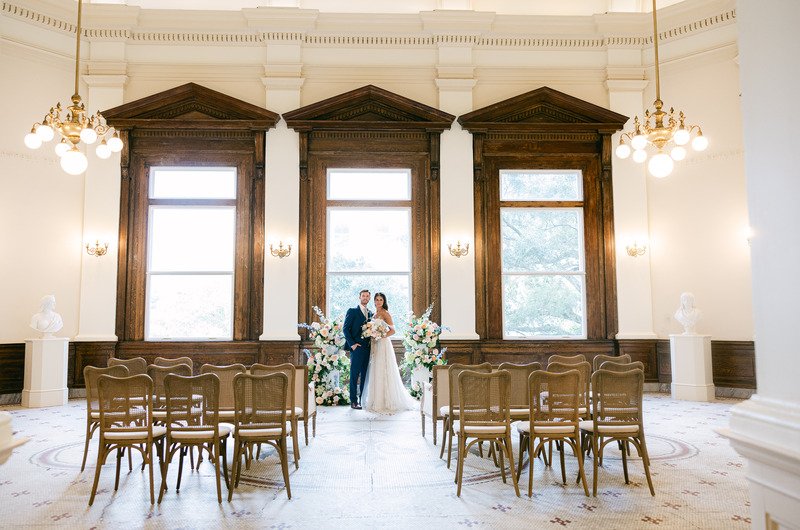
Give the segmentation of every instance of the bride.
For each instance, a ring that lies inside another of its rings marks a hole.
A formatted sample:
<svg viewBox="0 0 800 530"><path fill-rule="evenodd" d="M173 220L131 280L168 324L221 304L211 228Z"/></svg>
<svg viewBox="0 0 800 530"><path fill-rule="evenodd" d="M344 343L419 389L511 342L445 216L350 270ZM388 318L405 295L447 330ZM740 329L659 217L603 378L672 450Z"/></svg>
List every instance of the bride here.
<svg viewBox="0 0 800 530"><path fill-rule="evenodd" d="M362 404L365 410L381 413L391 413L401 411L417 409L420 404L411 397L402 382L396 360L394 349L388 337L396 333L392 318L388 311L386 296L382 293L376 293L374 297L376 312L372 319L373 323L380 324L377 320L384 322L388 327L388 334L383 338L374 338L371 347L371 357L366 378L364 394Z"/></svg>

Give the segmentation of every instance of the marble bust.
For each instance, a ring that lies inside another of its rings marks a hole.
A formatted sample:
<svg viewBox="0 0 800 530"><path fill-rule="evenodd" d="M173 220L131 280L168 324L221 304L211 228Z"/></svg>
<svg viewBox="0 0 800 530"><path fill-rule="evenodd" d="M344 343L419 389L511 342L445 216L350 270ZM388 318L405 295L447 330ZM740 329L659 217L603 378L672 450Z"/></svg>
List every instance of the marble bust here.
<svg viewBox="0 0 800 530"><path fill-rule="evenodd" d="M681 305L677 310L674 316L684 327L683 335L696 335L696 325L702 318L702 312L696 308L694 295L689 292L683 292L680 297Z"/></svg>
<svg viewBox="0 0 800 530"><path fill-rule="evenodd" d="M30 327L38 331L42 332L42 337L52 337L53 333L59 331L63 326L61 315L54 311L56 303L54 295L47 295L42 298L40 311L33 315L30 323Z"/></svg>

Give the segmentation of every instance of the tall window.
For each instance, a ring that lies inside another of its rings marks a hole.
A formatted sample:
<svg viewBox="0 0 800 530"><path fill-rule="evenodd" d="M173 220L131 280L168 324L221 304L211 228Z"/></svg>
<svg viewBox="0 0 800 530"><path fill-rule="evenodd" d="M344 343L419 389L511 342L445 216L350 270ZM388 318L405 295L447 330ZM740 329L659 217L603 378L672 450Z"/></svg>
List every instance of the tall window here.
<svg viewBox="0 0 800 530"><path fill-rule="evenodd" d="M565 338L574 339L586 337L586 278L583 233L583 196L581 171L567 170L501 170L500 175L500 201L503 333L504 338Z"/></svg>
<svg viewBox="0 0 800 530"><path fill-rule="evenodd" d="M327 268L326 288L328 314L341 314L356 303L358 292L362 289L385 293L392 313L399 316L411 310L412 262L411 227L411 169L327 169Z"/></svg>
<svg viewBox="0 0 800 530"><path fill-rule="evenodd" d="M148 196L148 223L145 326L145 340L186 339L199 340L230 340L233 334L234 267L236 232L237 171L232 167L151 167Z"/></svg>

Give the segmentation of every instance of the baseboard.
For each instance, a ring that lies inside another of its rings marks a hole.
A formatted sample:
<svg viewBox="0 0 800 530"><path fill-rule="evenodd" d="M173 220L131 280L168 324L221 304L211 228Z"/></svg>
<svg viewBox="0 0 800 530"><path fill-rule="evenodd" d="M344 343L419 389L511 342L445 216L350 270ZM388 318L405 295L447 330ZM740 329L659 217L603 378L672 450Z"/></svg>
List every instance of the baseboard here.
<svg viewBox="0 0 800 530"><path fill-rule="evenodd" d="M715 386L715 397L720 398L732 398L747 399L756 393L756 389L739 388L735 388ZM658 387L657 392L671 394L671 383L661 383L654 385ZM649 391L647 389L647 384L645 384L645 391Z"/></svg>

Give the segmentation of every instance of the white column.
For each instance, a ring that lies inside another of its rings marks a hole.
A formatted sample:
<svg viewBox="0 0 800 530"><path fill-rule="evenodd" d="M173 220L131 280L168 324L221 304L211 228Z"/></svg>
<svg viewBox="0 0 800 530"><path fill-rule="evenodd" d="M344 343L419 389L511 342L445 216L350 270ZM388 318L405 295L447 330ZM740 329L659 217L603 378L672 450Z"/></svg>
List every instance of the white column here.
<svg viewBox="0 0 800 530"><path fill-rule="evenodd" d="M800 156L796 143L796 116L786 110L786 103L795 100L796 87L800 84L800 63L786 58L782 50L800 50L800 35L795 26L800 17L800 3L795 0L774 0L766 10L757 2L739 0L737 4L743 127L748 203L751 228L751 256L757 384L758 393L749 400L733 408L729 436L735 449L747 458L751 497L752 525L754 529L800 529L800 450L800 357L796 348L797 302L800 298L800 277L797 273L800 253L795 232L800 220L797 198L800 194L800 181L797 177Z"/></svg>
<svg viewBox="0 0 800 530"><path fill-rule="evenodd" d="M634 163L630 157L624 160L612 155L612 170L613 176L618 314L619 331L617 339L657 339L653 329L650 260L652 250L649 239L647 185L647 177L645 165ZM643 113L643 90L648 85L646 80L607 80L610 109L630 117L629 124L634 116ZM634 240L638 246L647 245L645 255L632 257L627 254L626 245L633 245ZM613 145L615 149L621 132L614 136Z"/></svg>
<svg viewBox="0 0 800 530"><path fill-rule="evenodd" d="M299 143L298 134L286 126L282 118L275 128L266 133L265 200L265 235L266 239L264 277L264 327L260 340L300 340L297 326L298 304L298 257L297 244L299 236ZM267 77L263 78L266 90L266 108L277 113L286 112L300 107L301 88L305 79L300 77L300 65L267 66ZM284 258L273 257L269 250L270 243L276 247L281 242L292 245L291 256Z"/></svg>
<svg viewBox="0 0 800 530"><path fill-rule="evenodd" d="M440 192L441 236L441 297L442 325L450 328L451 332L445 334L444 339L478 340L475 325L475 267L473 247L474 243L474 215L472 149L472 135L455 121L451 129L443 132L441 136ZM473 79L440 79L435 80L439 91L439 109L457 116L470 112L472 108L472 90L477 82ZM470 254L460 258L451 256L447 247L448 243L455 245L457 240L470 244Z"/></svg>
<svg viewBox="0 0 800 530"><path fill-rule="evenodd" d="M81 252L80 308L78 334L73 341L116 341L115 326L117 283L117 268L120 180L120 154L114 153L105 161L94 154L99 141L88 147L86 154L90 164L84 176L83 240L81 248L75 250ZM92 114L106 109L115 107L123 103L124 87L128 79L127 75L87 75L82 78L88 85L88 96L85 101ZM109 244L108 251L103 257L87 255L86 244L95 245L96 241Z"/></svg>

